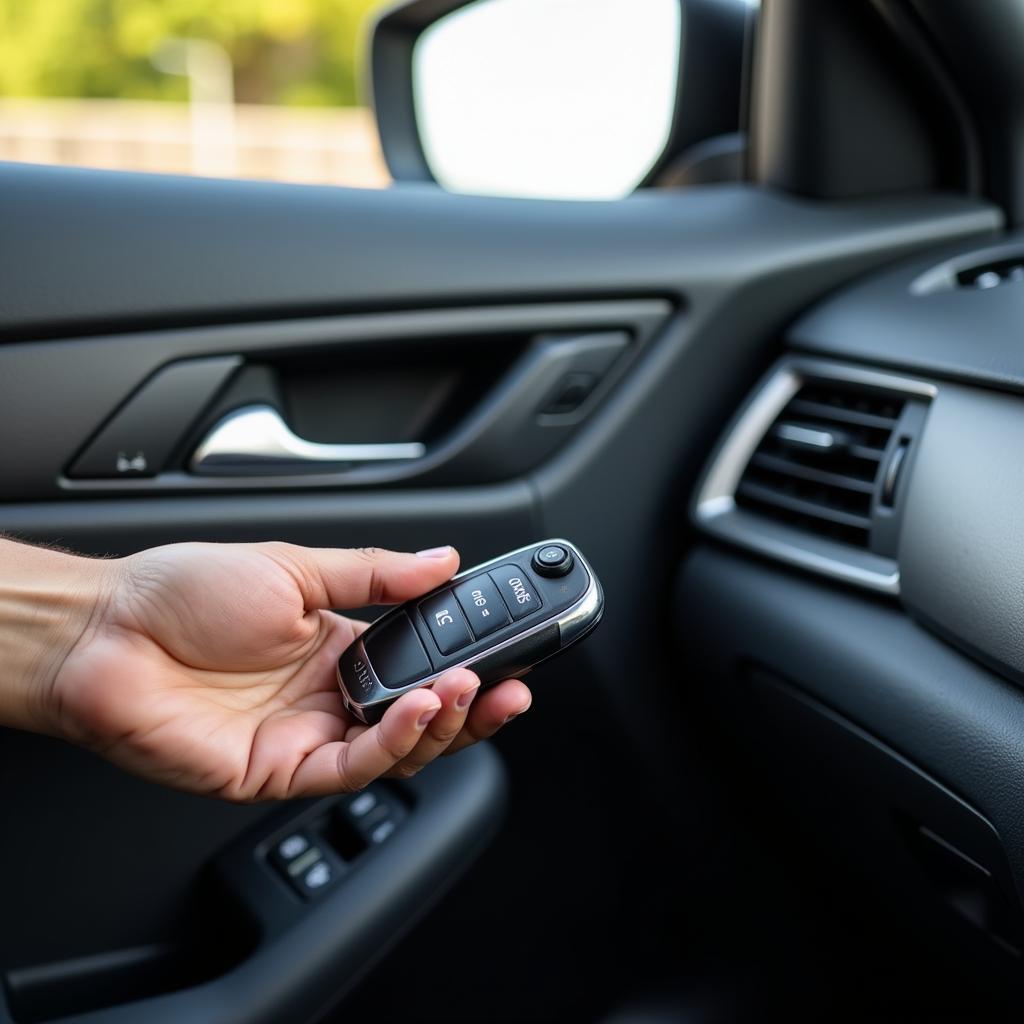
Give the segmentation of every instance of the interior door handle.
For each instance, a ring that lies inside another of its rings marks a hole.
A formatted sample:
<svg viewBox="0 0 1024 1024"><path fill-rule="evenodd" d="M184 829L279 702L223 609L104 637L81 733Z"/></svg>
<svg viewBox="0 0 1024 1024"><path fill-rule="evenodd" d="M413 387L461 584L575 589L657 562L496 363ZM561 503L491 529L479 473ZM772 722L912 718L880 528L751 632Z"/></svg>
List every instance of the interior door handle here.
<svg viewBox="0 0 1024 1024"><path fill-rule="evenodd" d="M255 475L305 473L323 471L330 465L418 459L425 454L427 448L420 442L391 443L329 444L308 441L297 436L286 424L278 411L269 405L252 405L234 411L219 422L197 448L190 463L192 472L208 475Z"/></svg>

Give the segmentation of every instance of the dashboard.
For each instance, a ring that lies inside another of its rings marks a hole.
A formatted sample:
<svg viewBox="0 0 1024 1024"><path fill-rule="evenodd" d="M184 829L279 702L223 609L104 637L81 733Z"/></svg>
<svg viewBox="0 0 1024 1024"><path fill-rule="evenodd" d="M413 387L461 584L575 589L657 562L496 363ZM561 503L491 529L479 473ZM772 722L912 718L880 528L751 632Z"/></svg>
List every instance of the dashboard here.
<svg viewBox="0 0 1024 1024"><path fill-rule="evenodd" d="M752 391L721 437L699 483L691 508L694 525L709 541L693 548L678 578L676 613L682 648L698 656L701 696L738 730L742 749L759 750L758 767L776 778L803 822L809 841L840 850L847 862L883 880L891 898L920 928L995 972L1012 971L1024 947L1020 903L1024 882L1024 577L1024 459L1024 349L1018 337L1024 310L1024 239L1009 234L999 245L970 250L958 245L884 269L827 298L788 327L783 354Z"/></svg>

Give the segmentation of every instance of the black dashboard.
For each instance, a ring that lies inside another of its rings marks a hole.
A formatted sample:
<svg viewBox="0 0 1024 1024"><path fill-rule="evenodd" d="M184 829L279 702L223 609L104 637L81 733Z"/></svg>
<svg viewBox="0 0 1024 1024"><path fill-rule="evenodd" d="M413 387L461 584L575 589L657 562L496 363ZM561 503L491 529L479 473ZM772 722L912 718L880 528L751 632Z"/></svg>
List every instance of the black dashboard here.
<svg viewBox="0 0 1024 1024"><path fill-rule="evenodd" d="M1024 490L1024 349L1018 340L1024 305L1024 243L1010 235L997 245L971 250L956 246L883 269L830 296L796 321L785 334L785 353L751 394L720 440L695 495L693 521L714 542L694 548L678 576L676 614L683 649L699 658L702 695L741 736L739 752L782 785L809 833L861 870L875 873L920 931L998 973L1016 963L1024 946L1020 907L1024 872L1024 579L1020 541Z"/></svg>

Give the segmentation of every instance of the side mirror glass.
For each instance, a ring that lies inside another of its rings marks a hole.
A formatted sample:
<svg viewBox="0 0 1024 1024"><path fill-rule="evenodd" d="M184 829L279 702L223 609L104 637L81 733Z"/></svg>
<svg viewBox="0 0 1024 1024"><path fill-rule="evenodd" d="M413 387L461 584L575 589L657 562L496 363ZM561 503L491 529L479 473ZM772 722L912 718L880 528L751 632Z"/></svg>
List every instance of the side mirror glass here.
<svg viewBox="0 0 1024 1024"><path fill-rule="evenodd" d="M629 194L644 180L667 147L674 122L680 70L681 0L474 0L426 27L412 49L412 94L420 143L432 176L448 190L480 194L582 199L613 199Z"/></svg>

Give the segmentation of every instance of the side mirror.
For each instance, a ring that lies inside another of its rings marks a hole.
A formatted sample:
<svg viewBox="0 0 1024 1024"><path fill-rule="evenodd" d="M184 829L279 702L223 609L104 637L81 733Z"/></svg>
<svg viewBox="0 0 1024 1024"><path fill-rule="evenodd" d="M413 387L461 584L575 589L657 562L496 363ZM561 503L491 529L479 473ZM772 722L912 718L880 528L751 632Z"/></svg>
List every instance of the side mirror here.
<svg viewBox="0 0 1024 1024"><path fill-rule="evenodd" d="M412 0L385 14L374 28L371 59L373 96L385 158L396 181L436 181L448 190L481 194L584 199L616 199L666 174L673 183L739 178L743 143L738 135L745 35L751 0ZM711 172L678 174L694 147L713 139Z"/></svg>

